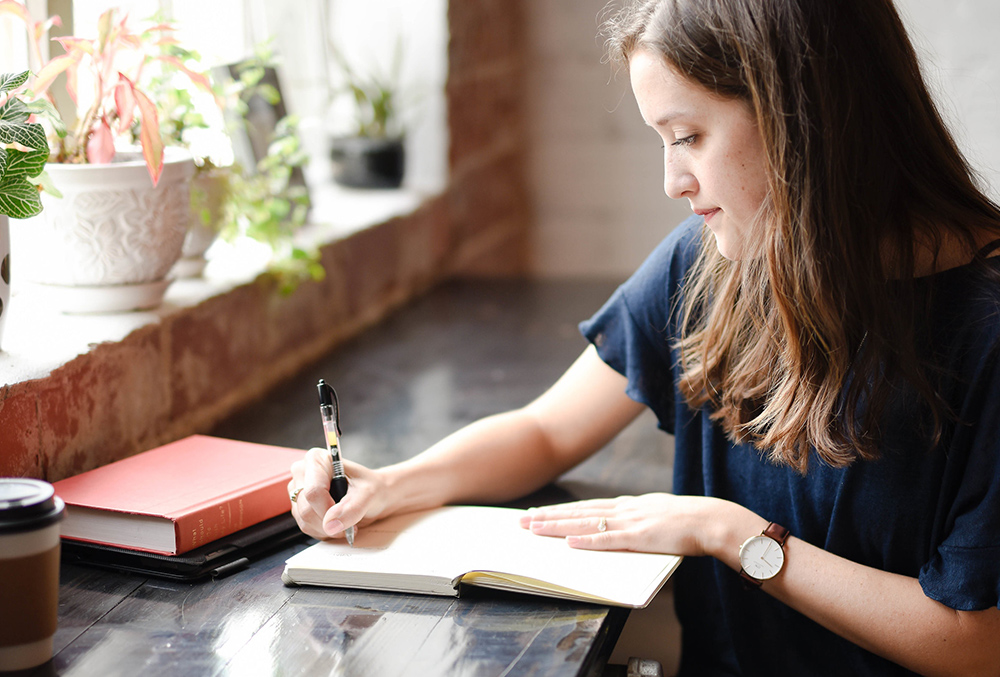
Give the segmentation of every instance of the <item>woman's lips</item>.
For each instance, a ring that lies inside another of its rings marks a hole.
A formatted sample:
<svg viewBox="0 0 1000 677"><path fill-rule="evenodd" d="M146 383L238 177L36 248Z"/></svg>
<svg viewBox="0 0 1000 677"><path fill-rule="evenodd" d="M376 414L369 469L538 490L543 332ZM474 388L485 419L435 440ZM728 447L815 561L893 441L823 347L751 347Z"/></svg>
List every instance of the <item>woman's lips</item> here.
<svg viewBox="0 0 1000 677"><path fill-rule="evenodd" d="M703 217L707 225L711 225L710 222L714 216L721 211L720 207L708 210L700 210L696 209L692 211L696 214Z"/></svg>

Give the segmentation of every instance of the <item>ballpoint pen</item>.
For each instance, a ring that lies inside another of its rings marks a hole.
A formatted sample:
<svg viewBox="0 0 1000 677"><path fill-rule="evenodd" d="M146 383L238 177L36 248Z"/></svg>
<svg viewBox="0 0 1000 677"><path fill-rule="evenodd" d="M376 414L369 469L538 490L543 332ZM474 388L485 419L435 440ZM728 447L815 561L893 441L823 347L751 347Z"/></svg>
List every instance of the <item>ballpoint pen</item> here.
<svg viewBox="0 0 1000 677"><path fill-rule="evenodd" d="M318 385L320 408L325 433L327 448L330 454L333 471L330 487L330 493L334 500L339 503L347 493L349 485L343 470L339 439L341 433L339 423L339 404L335 390L320 378ZM355 531L353 526L346 529L346 537L349 544L353 547Z"/></svg>

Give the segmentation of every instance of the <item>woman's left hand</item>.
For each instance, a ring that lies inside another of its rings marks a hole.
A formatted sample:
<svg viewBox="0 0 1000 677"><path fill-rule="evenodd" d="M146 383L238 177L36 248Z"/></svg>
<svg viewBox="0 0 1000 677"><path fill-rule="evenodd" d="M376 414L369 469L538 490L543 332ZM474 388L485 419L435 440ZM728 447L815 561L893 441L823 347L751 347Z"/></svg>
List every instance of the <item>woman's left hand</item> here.
<svg viewBox="0 0 1000 677"><path fill-rule="evenodd" d="M737 505L720 499L695 496L681 496L665 493L654 493L642 495L589 500L530 509L521 519L521 526L540 536L565 537L570 547L599 550L623 550L664 553L691 556L711 555L715 527L727 518L727 512L749 512ZM740 517L753 519L752 513Z"/></svg>

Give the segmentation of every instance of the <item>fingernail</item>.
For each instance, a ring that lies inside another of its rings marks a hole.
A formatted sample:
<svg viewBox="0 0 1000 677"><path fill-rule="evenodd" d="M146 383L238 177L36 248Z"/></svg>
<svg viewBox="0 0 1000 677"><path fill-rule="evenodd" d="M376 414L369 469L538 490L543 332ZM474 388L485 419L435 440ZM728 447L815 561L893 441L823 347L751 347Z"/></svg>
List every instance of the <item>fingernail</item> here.
<svg viewBox="0 0 1000 677"><path fill-rule="evenodd" d="M342 522L338 520L331 520L324 525L324 530L329 536L333 536L343 531L344 530L344 526Z"/></svg>

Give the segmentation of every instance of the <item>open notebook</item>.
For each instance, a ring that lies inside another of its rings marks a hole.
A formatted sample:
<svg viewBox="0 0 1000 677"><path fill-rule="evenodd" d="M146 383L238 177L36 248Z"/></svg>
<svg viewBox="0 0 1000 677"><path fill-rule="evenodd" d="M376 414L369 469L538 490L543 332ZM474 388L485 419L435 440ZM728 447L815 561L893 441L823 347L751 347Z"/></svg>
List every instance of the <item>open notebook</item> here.
<svg viewBox="0 0 1000 677"><path fill-rule="evenodd" d="M565 599L636 608L646 606L680 563L681 557L661 554L591 551L570 548L563 539L536 536L518 525L522 510L491 507L453 506L395 516L358 530L354 548L343 542L319 542L287 560L283 576L284 583L379 590L421 594L458 596L461 585L472 585Z"/></svg>

